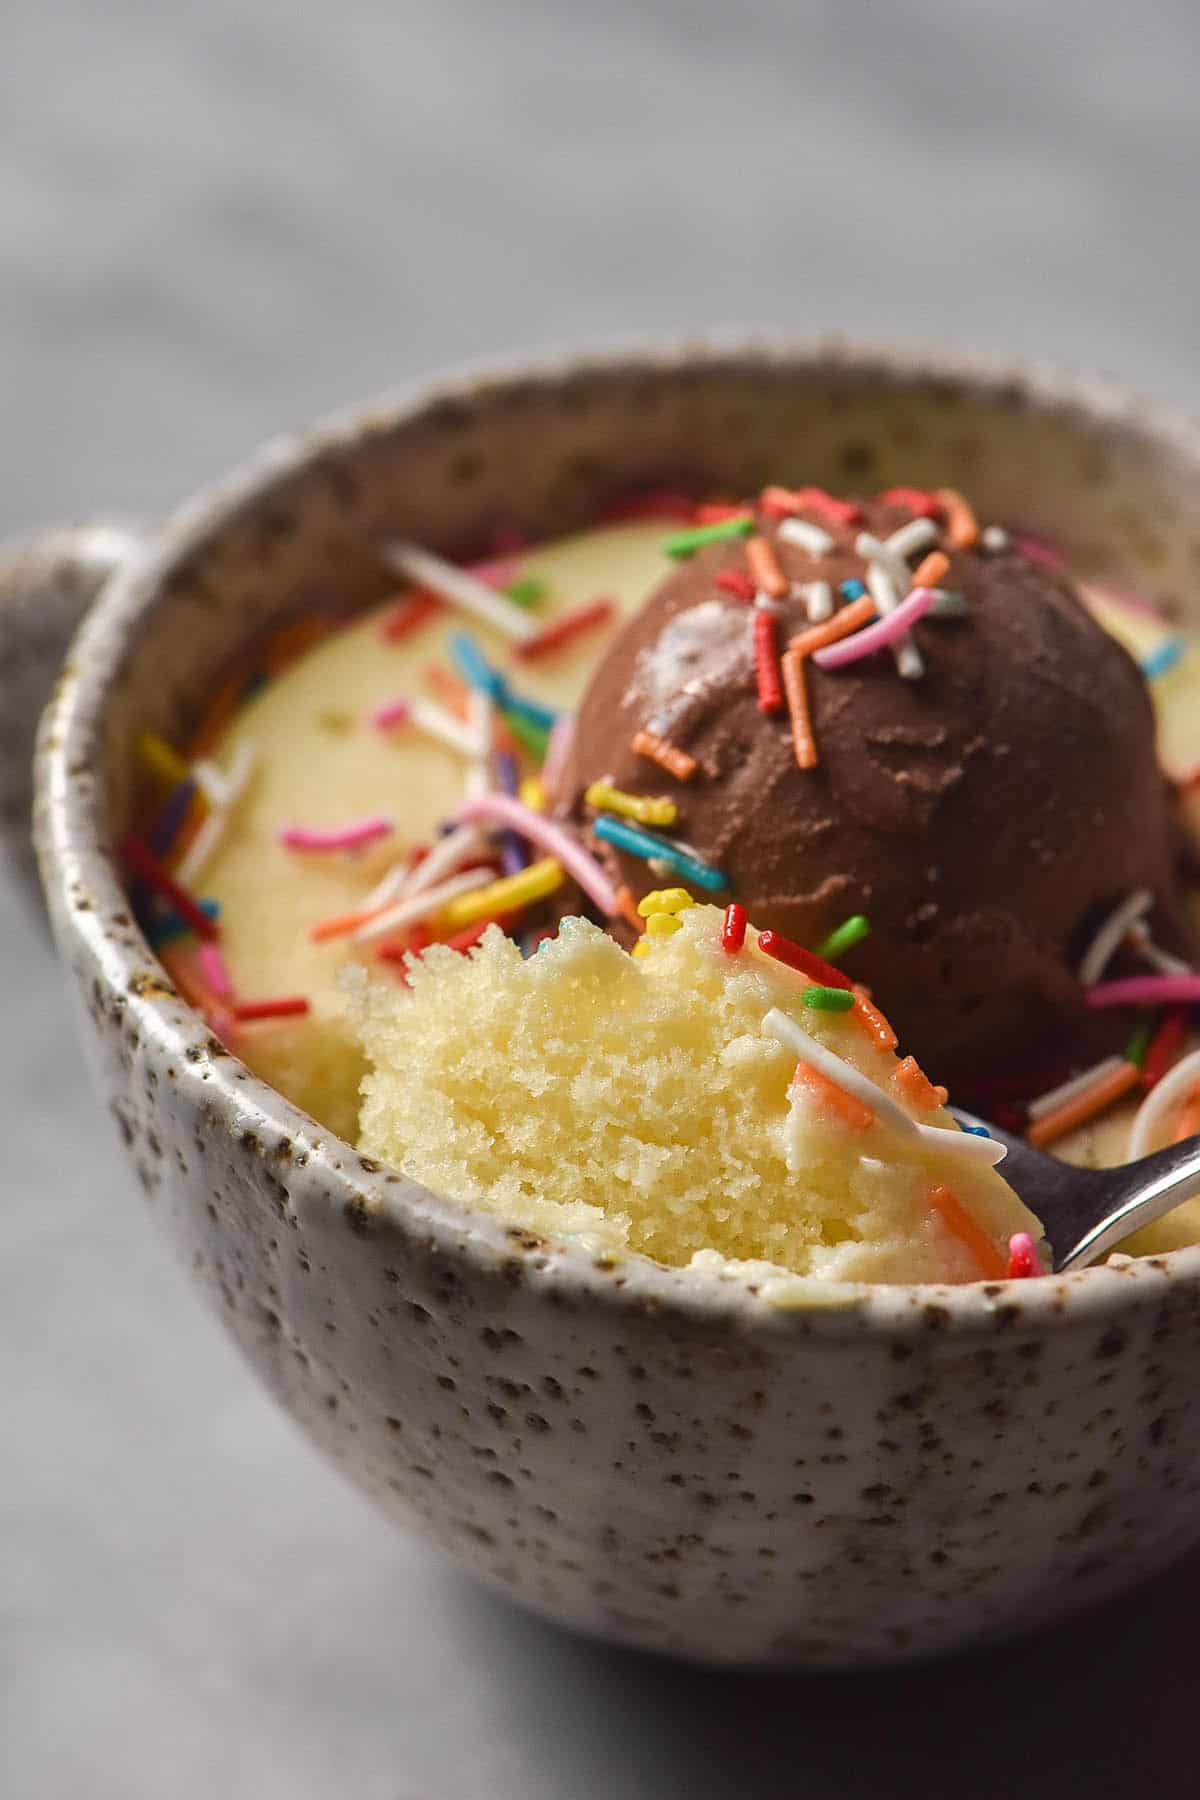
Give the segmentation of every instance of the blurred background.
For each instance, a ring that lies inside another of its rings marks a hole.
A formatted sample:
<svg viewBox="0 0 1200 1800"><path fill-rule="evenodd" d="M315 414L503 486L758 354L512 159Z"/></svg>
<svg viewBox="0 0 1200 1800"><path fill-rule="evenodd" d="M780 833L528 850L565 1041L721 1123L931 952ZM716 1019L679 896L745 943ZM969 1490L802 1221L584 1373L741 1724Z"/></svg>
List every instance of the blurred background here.
<svg viewBox="0 0 1200 1800"><path fill-rule="evenodd" d="M1199 405L1196 73L1200 18L1190 0L810 5L782 0L574 0L574 4L353 0L301 9L276 0L7 0L0 72L0 535L103 509L152 518L274 432L443 363L509 350L727 321L923 338L1104 367L1187 408ZM251 1794L264 1800L564 1800L939 1793L952 1774L973 1798L1195 1793L1189 1754L1200 1560L1103 1615L1017 1650L887 1679L796 1682L698 1675L585 1646L511 1614L375 1523L257 1394L146 1224L85 1081L49 949L12 894L0 891L4 1168L0 1192L0 1792L120 1800Z"/></svg>

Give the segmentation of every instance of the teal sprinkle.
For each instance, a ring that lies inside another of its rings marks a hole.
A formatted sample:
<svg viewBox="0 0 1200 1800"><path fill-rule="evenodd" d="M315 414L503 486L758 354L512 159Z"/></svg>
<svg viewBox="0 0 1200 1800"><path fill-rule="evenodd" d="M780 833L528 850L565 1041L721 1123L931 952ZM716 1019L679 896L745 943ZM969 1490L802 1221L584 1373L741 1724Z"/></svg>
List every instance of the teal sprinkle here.
<svg viewBox="0 0 1200 1800"><path fill-rule="evenodd" d="M166 911L147 924L146 935L151 947L156 948L189 934L191 928L173 911ZM213 899L203 898L198 901L199 908L212 920L218 919L221 911L219 902Z"/></svg>
<svg viewBox="0 0 1200 1800"><path fill-rule="evenodd" d="M516 693L502 674L490 665L476 641L467 632L453 634L450 643L451 656L459 672L470 686L489 695L511 721L513 715L519 716L540 731L549 732L558 720L558 712L536 700Z"/></svg>
<svg viewBox="0 0 1200 1800"><path fill-rule="evenodd" d="M597 837L644 860L658 859L664 862L677 874L710 892L726 890L729 884L726 877L718 870L694 857L664 837L630 822L602 812L593 820L593 829Z"/></svg>
<svg viewBox="0 0 1200 1800"><path fill-rule="evenodd" d="M852 915L826 937L818 947L816 954L826 961L836 963L843 953L868 936L871 928L868 919L863 915Z"/></svg>
<svg viewBox="0 0 1200 1800"><path fill-rule="evenodd" d="M666 540L663 545L664 553L677 560L686 559L708 544L751 536L757 529L755 520L751 514L738 516L709 525L692 528L676 534Z"/></svg>
<svg viewBox="0 0 1200 1800"><path fill-rule="evenodd" d="M865 595L868 591L864 583L856 578L850 578L839 584L839 592L844 600L852 601Z"/></svg>
<svg viewBox="0 0 1200 1800"><path fill-rule="evenodd" d="M990 1138L992 1134L983 1125L971 1125L963 1124L961 1128L967 1134L981 1137Z"/></svg>
<svg viewBox="0 0 1200 1800"><path fill-rule="evenodd" d="M1141 658L1139 666L1144 677L1148 680L1157 679L1176 666L1186 651L1186 642L1181 636L1172 636L1162 640Z"/></svg>
<svg viewBox="0 0 1200 1800"><path fill-rule="evenodd" d="M855 1000L853 993L845 989L818 985L805 988L801 996L802 1004L811 1009L830 1012L846 1012L854 1006Z"/></svg>

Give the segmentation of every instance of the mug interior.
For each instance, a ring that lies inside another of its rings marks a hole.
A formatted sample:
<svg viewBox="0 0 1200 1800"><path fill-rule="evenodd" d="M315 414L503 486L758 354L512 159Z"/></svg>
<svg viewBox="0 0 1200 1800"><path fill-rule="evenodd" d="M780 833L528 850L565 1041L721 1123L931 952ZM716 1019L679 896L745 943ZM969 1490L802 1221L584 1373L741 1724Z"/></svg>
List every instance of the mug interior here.
<svg viewBox="0 0 1200 1800"><path fill-rule="evenodd" d="M482 545L497 527L517 525L536 541L586 526L606 502L633 489L663 486L744 494L773 479L866 493L894 484L960 486L984 516L1049 537L1067 549L1075 568L1141 589L1179 619L1197 615L1190 589L1200 575L1200 442L1192 429L1099 382L936 355L758 342L635 353L465 377L429 392L352 414L298 442L273 449L172 520L144 562L114 584L67 665L74 692L68 767L95 775L87 802L77 793L71 829L103 853L137 817L146 795L134 745L146 729L178 741L198 726L220 682L262 636L309 609L351 615L384 599L394 586L374 548L391 536L411 537L435 550L460 553ZM144 968L151 955L131 930L128 952Z"/></svg>

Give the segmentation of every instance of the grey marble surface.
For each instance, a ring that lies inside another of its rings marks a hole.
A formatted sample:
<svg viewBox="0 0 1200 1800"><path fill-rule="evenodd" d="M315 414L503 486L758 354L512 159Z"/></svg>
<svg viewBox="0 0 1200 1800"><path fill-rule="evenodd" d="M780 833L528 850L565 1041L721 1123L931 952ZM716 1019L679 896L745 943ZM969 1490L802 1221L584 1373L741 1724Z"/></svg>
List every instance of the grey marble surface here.
<svg viewBox="0 0 1200 1800"><path fill-rule="evenodd" d="M1200 400L1194 317L1200 250L1194 227L1197 17L1188 0L1139 6L935 1L891 7L613 0L590 6L359 1L302 10L277 1L9 0L0 82L0 532L103 507L152 516L270 432L432 365L499 349L727 319L940 338L1106 366L1191 406ZM260 1397L151 1232L90 1096L48 949L12 895L0 896L4 1158L0 1218L0 1792L17 1800L190 1800L225 1795L268 1800L592 1800L967 1793L975 1799L1192 1794L1200 1557L1116 1607L1037 1641L952 1665L869 1679L760 1680L682 1671L569 1640L481 1595L407 1539L385 1533Z"/></svg>

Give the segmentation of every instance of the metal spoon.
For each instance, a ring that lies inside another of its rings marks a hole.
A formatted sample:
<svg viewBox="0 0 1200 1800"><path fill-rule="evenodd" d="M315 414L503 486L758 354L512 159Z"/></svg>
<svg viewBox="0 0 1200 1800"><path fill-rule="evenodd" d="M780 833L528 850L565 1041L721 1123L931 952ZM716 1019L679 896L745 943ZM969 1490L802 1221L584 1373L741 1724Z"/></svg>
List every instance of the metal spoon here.
<svg viewBox="0 0 1200 1800"><path fill-rule="evenodd" d="M1008 1149L1000 1170L1024 1202L1041 1220L1056 1272L1082 1268L1095 1261L1133 1231L1158 1219L1200 1191L1200 1134L1128 1164L1106 1169L1080 1168L1051 1157L988 1122L954 1106L953 1113L961 1124L984 1128Z"/></svg>

